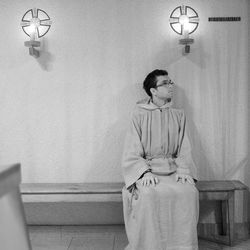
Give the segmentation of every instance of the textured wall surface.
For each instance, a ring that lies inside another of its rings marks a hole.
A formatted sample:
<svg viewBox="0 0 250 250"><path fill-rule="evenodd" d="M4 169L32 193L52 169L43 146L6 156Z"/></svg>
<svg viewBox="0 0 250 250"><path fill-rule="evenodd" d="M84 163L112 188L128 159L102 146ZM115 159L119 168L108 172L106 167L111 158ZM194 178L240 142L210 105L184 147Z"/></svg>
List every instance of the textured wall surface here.
<svg viewBox="0 0 250 250"><path fill-rule="evenodd" d="M202 179L240 179L249 185L248 148L248 128L247 123L248 109L248 40L246 32L249 28L247 17L247 9L248 1L218 0L205 1L191 0L187 3L198 11L200 18L200 24L193 36L195 42L191 47L191 54L184 56L178 42L179 37L169 27L169 15L178 4L172 0L134 0L119 1L115 0L77 0L71 1L61 0L13 1L1 0L0 6L1 35L0 50L0 164L21 162L23 182L106 182L122 181L120 163L125 132L129 122L130 113L136 101L145 97L141 85L147 73L156 68L168 69L171 78L176 82L176 106L184 108L188 116L193 153ZM26 11L34 7L41 8L49 14L53 23L50 31L42 40L41 56L37 59L31 57L23 44L28 38L22 31L20 24L21 18ZM212 16L241 16L241 22L208 23L207 19Z"/></svg>

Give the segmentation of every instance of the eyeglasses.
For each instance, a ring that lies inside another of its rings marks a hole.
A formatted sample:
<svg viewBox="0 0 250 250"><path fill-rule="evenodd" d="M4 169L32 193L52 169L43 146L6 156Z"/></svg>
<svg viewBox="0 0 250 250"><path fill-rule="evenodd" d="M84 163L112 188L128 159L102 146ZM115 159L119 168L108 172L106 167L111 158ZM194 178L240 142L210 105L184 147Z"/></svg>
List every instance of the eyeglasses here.
<svg viewBox="0 0 250 250"><path fill-rule="evenodd" d="M171 80L166 81L168 80L164 81L160 84L155 87L157 88L163 86L169 87L175 83Z"/></svg>

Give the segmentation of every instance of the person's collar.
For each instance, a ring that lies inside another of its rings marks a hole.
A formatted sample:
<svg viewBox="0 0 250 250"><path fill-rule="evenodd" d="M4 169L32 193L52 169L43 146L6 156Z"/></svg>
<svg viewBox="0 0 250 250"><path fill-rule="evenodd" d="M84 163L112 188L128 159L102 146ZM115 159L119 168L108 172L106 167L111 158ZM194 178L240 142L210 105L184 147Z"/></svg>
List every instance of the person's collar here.
<svg viewBox="0 0 250 250"><path fill-rule="evenodd" d="M163 109L171 107L173 105L172 100L168 102L167 102L161 106L156 105L153 101L151 97L150 100L151 105L155 107L156 108Z"/></svg>
<svg viewBox="0 0 250 250"><path fill-rule="evenodd" d="M151 99L152 98L146 98L148 99L144 99L138 102L137 101L137 106L144 109L150 110L163 109L170 108L172 105L173 104L172 101L168 102L162 106L160 107L153 103Z"/></svg>

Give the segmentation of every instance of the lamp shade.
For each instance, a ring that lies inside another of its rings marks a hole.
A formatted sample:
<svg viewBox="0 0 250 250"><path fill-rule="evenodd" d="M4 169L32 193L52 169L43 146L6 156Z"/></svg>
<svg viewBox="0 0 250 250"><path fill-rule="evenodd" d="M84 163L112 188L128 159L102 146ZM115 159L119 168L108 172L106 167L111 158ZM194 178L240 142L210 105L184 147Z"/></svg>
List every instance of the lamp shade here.
<svg viewBox="0 0 250 250"><path fill-rule="evenodd" d="M23 30L26 35L30 37L35 34L39 38L44 36L49 30L51 26L51 22L52 23L49 16L44 10L33 8L34 9L29 9L23 16L21 21L21 25Z"/></svg>
<svg viewBox="0 0 250 250"><path fill-rule="evenodd" d="M189 35L190 34L193 33L197 28L199 23L199 19L198 14L194 9L189 6L185 6L183 5L175 8L172 12L169 19L171 28L178 34L180 35L184 35L184 32L187 31Z"/></svg>

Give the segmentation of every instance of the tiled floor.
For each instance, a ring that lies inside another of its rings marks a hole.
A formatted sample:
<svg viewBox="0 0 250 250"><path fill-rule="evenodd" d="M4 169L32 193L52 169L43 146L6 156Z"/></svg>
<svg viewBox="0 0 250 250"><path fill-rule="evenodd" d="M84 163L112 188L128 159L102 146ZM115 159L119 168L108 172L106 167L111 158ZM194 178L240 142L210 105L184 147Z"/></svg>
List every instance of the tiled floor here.
<svg viewBox="0 0 250 250"><path fill-rule="evenodd" d="M124 226L117 225L113 226L30 226L29 229L31 242L33 250L123 250L127 244L127 238L125 233ZM230 247L221 245L211 242L203 240L199 240L199 250L250 250L250 240L240 241L233 247Z"/></svg>

